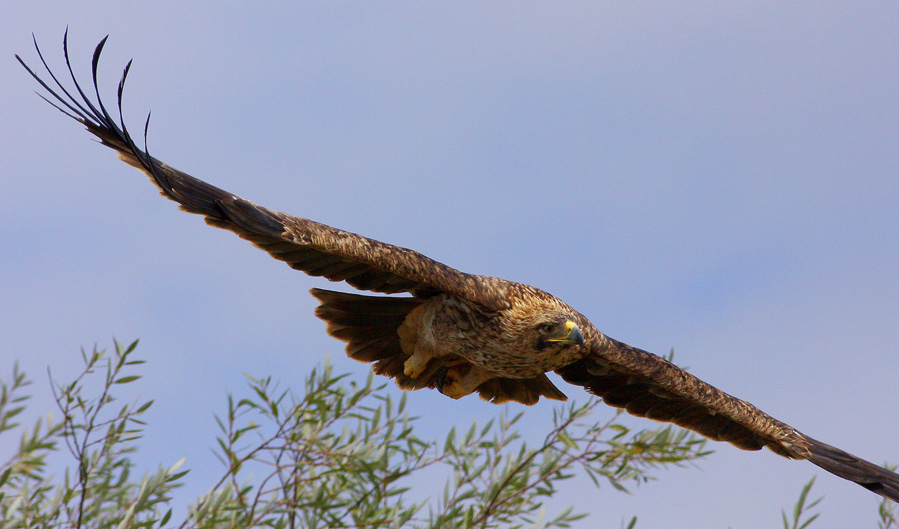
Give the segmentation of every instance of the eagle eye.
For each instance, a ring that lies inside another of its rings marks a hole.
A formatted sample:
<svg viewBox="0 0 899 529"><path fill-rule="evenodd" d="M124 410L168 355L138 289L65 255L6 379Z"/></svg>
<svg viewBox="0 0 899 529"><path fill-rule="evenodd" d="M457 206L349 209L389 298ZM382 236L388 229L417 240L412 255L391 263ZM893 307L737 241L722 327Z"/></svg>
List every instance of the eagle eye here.
<svg viewBox="0 0 899 529"><path fill-rule="evenodd" d="M546 335L552 334L555 329L556 329L556 325L553 323L542 323L544 324L540 324L539 328L540 332Z"/></svg>

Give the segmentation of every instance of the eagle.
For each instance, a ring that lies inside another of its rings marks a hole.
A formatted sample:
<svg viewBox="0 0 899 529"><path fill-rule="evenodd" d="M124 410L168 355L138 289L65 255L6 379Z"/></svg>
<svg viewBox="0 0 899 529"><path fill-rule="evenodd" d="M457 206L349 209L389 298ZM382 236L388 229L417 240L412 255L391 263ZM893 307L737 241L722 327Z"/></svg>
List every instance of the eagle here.
<svg viewBox="0 0 899 529"><path fill-rule="evenodd" d="M473 393L495 404L510 402L533 405L542 397L563 401L567 398L546 375L552 370L564 380L602 398L605 403L639 417L676 424L712 440L726 442L746 451L767 448L785 458L805 460L894 501L899 501L899 475L884 468L812 438L755 407L716 388L661 357L605 336L583 315L558 298L535 287L503 279L461 272L412 250L387 244L300 217L268 209L186 174L149 155L146 145L149 115L143 129L143 147L138 146L122 119L122 97L131 62L126 64L118 85L115 116L101 100L97 77L98 64L108 36L95 47L92 63L93 97L79 83L70 62L66 35L63 40L64 58L73 87L67 88L50 69L34 38L34 46L49 78L41 77L16 54L23 67L47 92L40 97L82 125L127 163L143 171L165 197L178 203L183 211L204 216L209 225L230 231L297 270L381 295L360 295L313 288L311 292L320 302L315 314L326 322L328 334L346 343L346 354L370 365L376 374L392 378L402 390L432 388L455 400Z"/></svg>

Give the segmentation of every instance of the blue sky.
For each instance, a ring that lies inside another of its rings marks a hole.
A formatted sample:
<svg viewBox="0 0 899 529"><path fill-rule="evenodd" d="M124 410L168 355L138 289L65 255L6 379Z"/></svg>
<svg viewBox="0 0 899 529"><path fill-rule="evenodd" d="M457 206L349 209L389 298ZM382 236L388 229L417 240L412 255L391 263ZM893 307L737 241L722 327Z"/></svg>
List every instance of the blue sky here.
<svg viewBox="0 0 899 529"><path fill-rule="evenodd" d="M899 7L895 2L847 3L489 3L352 3L256 4L209 2L97 2L93 9L36 1L5 8L0 28L0 70L4 203L0 211L0 373L8 374L15 359L36 379L35 392L46 390L45 369L64 379L79 369L79 348L141 338L140 355L148 361L138 392L156 400L140 456L149 469L187 456L195 482L219 472L209 449L226 392L244 392L243 374L269 375L297 388L307 372L329 354L336 367L363 379L368 368L343 357L341 344L326 335L307 289L333 285L292 271L226 232L216 231L159 198L151 184L32 93L36 86L12 58L17 52L34 64L33 31L52 65L62 66L60 40L67 25L76 73L87 76L95 42L110 33L100 77L110 102L123 63L135 58L126 98L126 120L136 129L152 109L149 143L153 154L172 165L264 205L417 250L461 270L534 284L565 299L613 338L662 354L674 347L677 361L705 380L817 438L877 462L899 462L899 345ZM716 453L696 467L669 470L631 495L591 488L586 477L569 485L557 507L572 503L592 514L580 527L613 527L637 513L640 527L776 527L806 480L817 474L816 492L826 496L817 527L874 526L876 496L803 463L716 445ZM422 433L442 440L450 419L462 424L492 417L499 410L475 399L458 402L419 391L409 397L413 414L438 414L441 420L424 420ZM552 404L527 409L524 428L542 440ZM51 409L43 396L34 406Z"/></svg>

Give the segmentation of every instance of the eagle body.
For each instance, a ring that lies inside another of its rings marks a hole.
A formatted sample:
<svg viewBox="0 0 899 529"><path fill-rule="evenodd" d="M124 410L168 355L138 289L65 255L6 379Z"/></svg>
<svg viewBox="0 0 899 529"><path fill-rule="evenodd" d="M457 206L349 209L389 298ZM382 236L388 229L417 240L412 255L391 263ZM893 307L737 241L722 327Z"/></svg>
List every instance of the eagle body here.
<svg viewBox="0 0 899 529"><path fill-rule="evenodd" d="M16 58L48 93L47 102L84 125L104 145L115 150L122 160L144 172L164 197L177 202L183 211L204 216L208 224L234 233L297 270L381 295L364 295L311 289L320 303L315 314L327 322L328 333L345 342L348 356L371 365L375 373L393 378L402 390L433 388L455 399L474 393L493 403L515 402L533 406L542 397L559 400L567 398L546 376L552 370L566 382L582 387L608 404L640 417L673 423L717 441L724 441L747 451L766 447L782 457L805 460L887 498L899 501L899 475L813 438L701 380L663 358L603 335L588 319L557 298L537 288L497 278L464 273L414 251L380 242L304 218L267 209L169 166L137 146L121 118L122 95L130 61L118 86L118 119L112 116L99 97L97 67L106 38L95 49L93 60L93 101L78 83L70 63L64 39L64 54L75 91L63 86L37 50L50 80L38 76L20 57Z"/></svg>
<svg viewBox="0 0 899 529"><path fill-rule="evenodd" d="M497 403L515 401L526 404L535 404L541 395L562 401L566 397L546 378L546 372L568 365L589 354L581 328L589 329L589 335L599 334L586 319L559 299L532 287L495 278L479 276L481 282L504 286L509 290L540 292L529 296L510 296L502 308L489 309L461 298L444 293L422 297L407 298L366 296L313 289L312 294L322 302L315 313L328 323L328 334L348 342L347 351L351 357L361 361L375 362L374 369L376 373L395 378L403 389L437 388L446 395L458 398L477 391L485 399Z"/></svg>
<svg viewBox="0 0 899 529"><path fill-rule="evenodd" d="M501 377L517 379L532 378L572 363L590 353L582 339L563 340L566 324L579 319L576 312L558 299L546 294L541 297L510 297L511 307L489 312L475 304L451 295L441 294L430 298L412 311L398 330L405 354L440 357L450 355L458 356ZM579 332L586 320L574 323ZM552 341L557 334L561 341Z"/></svg>

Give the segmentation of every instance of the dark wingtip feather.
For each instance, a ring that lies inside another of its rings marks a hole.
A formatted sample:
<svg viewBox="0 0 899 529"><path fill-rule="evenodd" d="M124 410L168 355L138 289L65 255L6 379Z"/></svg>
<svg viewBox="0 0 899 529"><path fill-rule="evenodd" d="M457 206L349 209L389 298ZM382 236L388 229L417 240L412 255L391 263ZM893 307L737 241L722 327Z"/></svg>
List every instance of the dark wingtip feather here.
<svg viewBox="0 0 899 529"><path fill-rule="evenodd" d="M63 36L63 52L66 68L70 76L72 89L66 87L57 77L46 61L33 34L34 46L48 76L52 81L45 81L17 55L17 59L28 72L46 91L48 96L37 94L59 110L82 124L106 146L116 150L124 161L145 171L167 197L181 203L188 211L224 219L224 213L215 200L232 196L230 194L169 167L150 156L147 150L147 134L149 122L149 113L144 128L144 148L138 147L124 124L122 105L124 88L133 60L128 60L118 84L117 97L117 117L113 117L103 102L99 88L99 63L109 36L105 36L94 49L91 64L93 98L85 91L75 74L68 48L68 31Z"/></svg>
<svg viewBox="0 0 899 529"><path fill-rule="evenodd" d="M867 489L888 499L899 502L899 474L865 460L834 447L807 437L808 443L809 461L833 474L858 484Z"/></svg>

